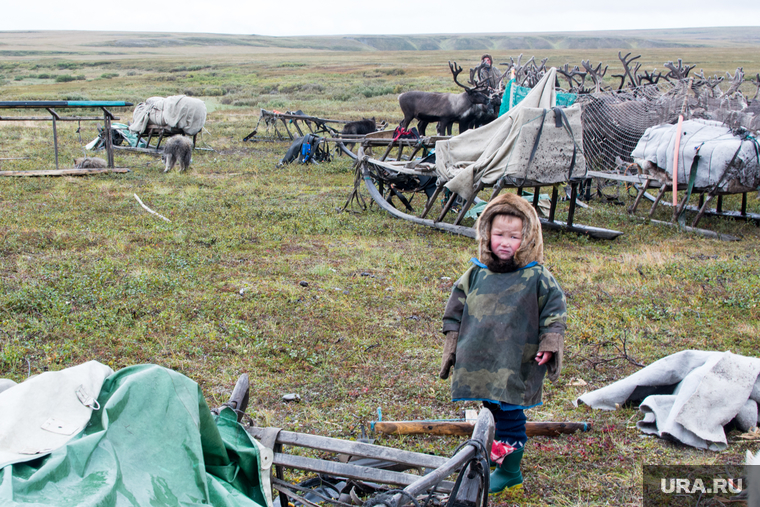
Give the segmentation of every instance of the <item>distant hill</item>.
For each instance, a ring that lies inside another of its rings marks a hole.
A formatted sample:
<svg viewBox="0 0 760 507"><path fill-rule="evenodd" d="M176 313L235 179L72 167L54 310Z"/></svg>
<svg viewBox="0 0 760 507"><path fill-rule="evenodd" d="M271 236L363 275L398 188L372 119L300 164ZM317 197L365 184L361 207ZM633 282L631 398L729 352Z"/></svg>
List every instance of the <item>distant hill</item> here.
<svg viewBox="0 0 760 507"><path fill-rule="evenodd" d="M531 49L539 50L679 48L760 48L760 26L641 30L534 33L451 34L417 35L351 35L295 37L279 37L250 35L125 32L90 32L38 31L0 32L0 55L19 56L45 53L62 55L69 51L84 51L102 54L166 49L199 47L214 48L226 47L250 50L317 50L340 51L399 51L476 50L490 51Z"/></svg>

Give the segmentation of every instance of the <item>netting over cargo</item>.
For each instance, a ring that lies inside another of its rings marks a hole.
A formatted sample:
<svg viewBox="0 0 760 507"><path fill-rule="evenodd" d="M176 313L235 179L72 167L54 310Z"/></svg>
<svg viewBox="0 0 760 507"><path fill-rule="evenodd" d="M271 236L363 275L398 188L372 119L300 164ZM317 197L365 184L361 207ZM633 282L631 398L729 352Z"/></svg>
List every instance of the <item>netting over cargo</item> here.
<svg viewBox="0 0 760 507"><path fill-rule="evenodd" d="M760 109L754 100L748 108L745 99L739 94L723 95L720 89L701 81L697 84L693 80L667 81L638 87L580 95L577 102L582 106L583 143L587 169L598 171L610 171L624 164L633 162L631 153L647 128L666 123L675 123L682 112L685 119L704 119L720 121L733 128L742 127L752 130L760 129Z"/></svg>

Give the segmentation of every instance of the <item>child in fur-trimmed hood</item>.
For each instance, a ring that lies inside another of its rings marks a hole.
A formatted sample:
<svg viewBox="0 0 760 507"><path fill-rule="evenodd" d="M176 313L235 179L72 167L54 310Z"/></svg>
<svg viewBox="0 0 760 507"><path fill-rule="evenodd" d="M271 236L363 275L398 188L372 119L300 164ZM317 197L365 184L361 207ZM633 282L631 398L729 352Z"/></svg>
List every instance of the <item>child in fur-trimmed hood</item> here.
<svg viewBox="0 0 760 507"><path fill-rule="evenodd" d="M506 454L492 475L490 493L522 486L520 463L526 441L524 410L541 404L543 379L547 372L550 380L555 381L560 374L566 325L566 303L563 291L543 263L543 241L540 221L534 208L523 198L511 193L498 195L487 206L476 223L479 245L479 259L472 259L473 265L455 283L443 317L443 330L446 337L440 377L446 379L452 366L452 401L479 400L493 413L496 425L495 439Z"/></svg>

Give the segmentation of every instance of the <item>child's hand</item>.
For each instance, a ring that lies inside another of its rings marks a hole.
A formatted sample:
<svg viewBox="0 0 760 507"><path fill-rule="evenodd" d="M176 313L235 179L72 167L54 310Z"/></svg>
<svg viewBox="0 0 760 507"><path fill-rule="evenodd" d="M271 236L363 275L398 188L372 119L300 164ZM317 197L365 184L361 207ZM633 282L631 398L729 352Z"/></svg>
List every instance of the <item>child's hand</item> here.
<svg viewBox="0 0 760 507"><path fill-rule="evenodd" d="M544 365L550 361L553 356L553 352L545 351L541 351L543 352L538 352L535 358L535 359L538 363L538 365Z"/></svg>

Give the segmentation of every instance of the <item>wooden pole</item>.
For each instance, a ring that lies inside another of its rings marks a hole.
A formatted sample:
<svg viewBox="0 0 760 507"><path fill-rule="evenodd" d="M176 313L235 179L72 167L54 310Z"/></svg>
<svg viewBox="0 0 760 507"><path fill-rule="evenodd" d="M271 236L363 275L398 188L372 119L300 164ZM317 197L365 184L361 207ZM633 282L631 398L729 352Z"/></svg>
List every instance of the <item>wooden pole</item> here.
<svg viewBox="0 0 760 507"><path fill-rule="evenodd" d="M433 421L429 422L423 421L379 421L374 423L374 430L381 433L396 435L416 435L420 434L446 436L467 436L471 435L474 427L473 423L462 421ZM571 434L577 431L585 432L590 430L591 426L589 422L526 422L526 432L529 437L538 436L557 436L561 434Z"/></svg>

